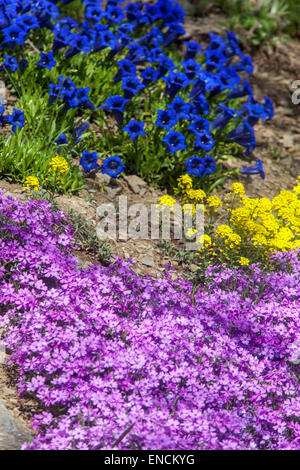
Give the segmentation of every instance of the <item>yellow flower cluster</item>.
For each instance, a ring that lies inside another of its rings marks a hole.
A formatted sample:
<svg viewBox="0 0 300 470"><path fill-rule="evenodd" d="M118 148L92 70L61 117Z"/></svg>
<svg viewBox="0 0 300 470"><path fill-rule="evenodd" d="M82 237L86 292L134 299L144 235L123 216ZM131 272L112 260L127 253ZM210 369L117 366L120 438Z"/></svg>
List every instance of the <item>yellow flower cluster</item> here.
<svg viewBox="0 0 300 470"><path fill-rule="evenodd" d="M64 183L62 176L63 175L67 174L69 170L68 162L67 161L64 157L57 156L53 158L50 160L49 165L48 173L53 174L56 183L63 185ZM48 179L49 178L44 179L47 181Z"/></svg>
<svg viewBox="0 0 300 470"><path fill-rule="evenodd" d="M175 199L168 195L163 195L165 196L160 197L158 201L160 202L156 205L157 207L162 206L166 206L170 208L172 208L176 202Z"/></svg>
<svg viewBox="0 0 300 470"><path fill-rule="evenodd" d="M240 183L233 183L222 199L215 195L207 196L202 189L193 189L192 181L189 175L182 175L178 180L178 185L174 189L176 194L180 196L182 209L189 203L192 208L192 214L196 213L196 203L202 203L206 214L205 230L208 234L200 236L197 241L199 245L199 255L213 257L215 261L230 263L230 265L237 265L246 266L254 262L265 262L269 260L271 254L279 251L284 252L294 249L300 249L300 175L295 186L292 191L283 190L271 200L265 197L259 198L252 198L245 196L244 186ZM216 214L223 219L223 223L218 225ZM164 196L166 202L175 200L169 196Z"/></svg>
<svg viewBox="0 0 300 470"><path fill-rule="evenodd" d="M33 176L30 176L26 178L24 183L23 190L26 191L27 189L36 191L39 189L40 185L40 183L37 177ZM32 193L29 194L32 195Z"/></svg>
<svg viewBox="0 0 300 470"><path fill-rule="evenodd" d="M53 158L52 159L49 164L49 168L48 172L52 172L55 173L58 171L62 174L63 174L67 173L69 169L67 160L63 157L57 156Z"/></svg>

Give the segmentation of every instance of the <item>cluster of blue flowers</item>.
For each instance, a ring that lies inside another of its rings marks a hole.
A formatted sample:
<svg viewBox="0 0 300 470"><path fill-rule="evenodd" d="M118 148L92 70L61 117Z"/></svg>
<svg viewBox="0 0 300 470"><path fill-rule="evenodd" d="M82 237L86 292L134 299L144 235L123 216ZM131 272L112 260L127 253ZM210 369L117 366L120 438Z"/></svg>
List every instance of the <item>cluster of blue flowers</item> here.
<svg viewBox="0 0 300 470"><path fill-rule="evenodd" d="M97 109L89 97L90 87L77 88L71 78L60 75L57 83L49 83L49 106L58 100L63 100L65 110L79 108L109 114L115 119L120 131L125 132L136 145L139 138L147 133L147 123L128 118L124 121L125 112L130 102L142 91L158 82L164 89L166 108L157 110L155 125L161 131L158 135L169 154L173 155L176 165L177 152L186 152L185 163L187 173L198 177L215 173L218 156L218 144L221 140L235 143L244 147L248 156L256 146L253 127L259 119L265 120L273 117L273 104L266 96L263 105L255 100L249 81L244 77L252 75L253 67L251 58L243 54L236 36L228 31L225 39L211 32L209 46L205 50L195 41L186 41L184 59L178 67L165 51L186 32L183 27L185 12L176 0L158 0L155 4L136 2L120 7L120 0L108 0L103 8L96 0L81 0L85 7L84 18L80 23L69 17L61 17L57 4L69 4L70 0L59 2L55 0L0 0L0 47L5 51L16 51L15 56L5 54L0 70L12 72L25 70L27 63L25 58L18 59L19 51L32 31L39 28L48 28L54 35L51 52L41 52L36 68L50 70L56 66L58 54L67 60L79 53L87 54L107 50L110 62L122 51L123 58L115 62L118 68L112 82L120 85L122 94L109 95ZM114 177L118 176L125 167L119 155L104 164L101 170ZM80 162L86 172L98 167L97 153L84 151ZM226 126L235 122L236 126L228 132ZM57 144L66 144L61 136Z"/></svg>
<svg viewBox="0 0 300 470"><path fill-rule="evenodd" d="M0 126L1 126L8 123L11 124L13 133L14 132L16 132L17 128L22 128L24 124L24 113L21 111L15 108L13 109L13 113L10 115L4 115L4 108L3 104L0 104Z"/></svg>

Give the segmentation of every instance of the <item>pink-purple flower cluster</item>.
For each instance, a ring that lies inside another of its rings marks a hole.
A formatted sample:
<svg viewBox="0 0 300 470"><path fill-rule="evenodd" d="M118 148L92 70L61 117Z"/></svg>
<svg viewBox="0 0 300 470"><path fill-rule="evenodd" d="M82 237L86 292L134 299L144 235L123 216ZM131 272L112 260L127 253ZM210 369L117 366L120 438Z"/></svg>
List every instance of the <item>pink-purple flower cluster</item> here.
<svg viewBox="0 0 300 470"><path fill-rule="evenodd" d="M37 432L33 442L24 445L24 449L255 449L298 449L300 440L299 411L299 362L300 300L299 283L300 263L295 253L277 256L278 270L264 274L257 266L241 271L218 268L209 268L205 285L198 285L196 292L191 283L179 278L175 281L167 271L163 278L139 277L127 263L117 258L110 267L96 265L79 269L72 253L74 242L71 229L62 212L53 212L46 201L19 202L0 193L0 326L6 328L5 342L11 353L11 361L18 365L20 393L30 393L37 397L46 410L33 418L33 427Z"/></svg>

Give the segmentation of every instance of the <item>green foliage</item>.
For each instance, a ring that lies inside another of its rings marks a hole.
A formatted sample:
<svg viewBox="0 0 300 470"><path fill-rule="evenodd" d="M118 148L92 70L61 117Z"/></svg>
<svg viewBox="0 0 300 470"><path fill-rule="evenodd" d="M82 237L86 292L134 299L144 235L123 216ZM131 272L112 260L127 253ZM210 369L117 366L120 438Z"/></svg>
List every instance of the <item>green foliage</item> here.
<svg viewBox="0 0 300 470"><path fill-rule="evenodd" d="M229 28L242 27L246 32L246 39L251 42L255 47L272 41L274 37L286 34L294 35L299 32L300 22L300 0L259 0L252 2L249 0L218 0L215 2L229 17Z"/></svg>

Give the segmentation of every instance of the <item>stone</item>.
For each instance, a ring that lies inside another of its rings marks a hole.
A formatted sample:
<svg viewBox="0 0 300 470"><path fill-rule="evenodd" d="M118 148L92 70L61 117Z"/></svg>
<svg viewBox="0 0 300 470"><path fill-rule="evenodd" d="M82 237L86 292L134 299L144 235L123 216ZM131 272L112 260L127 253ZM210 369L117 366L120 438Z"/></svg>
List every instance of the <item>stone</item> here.
<svg viewBox="0 0 300 470"><path fill-rule="evenodd" d="M141 187L146 186L147 183L141 179L141 178L136 175L125 175L124 178L127 183L129 187L135 194L139 194L141 189Z"/></svg>
<svg viewBox="0 0 300 470"><path fill-rule="evenodd" d="M195 273L196 272L200 269L199 268L197 265L193 264L191 264L190 267L191 272Z"/></svg>
<svg viewBox="0 0 300 470"><path fill-rule="evenodd" d="M0 450L20 450L23 444L31 439L34 435L19 421L14 419L13 417L2 402L0 402Z"/></svg>
<svg viewBox="0 0 300 470"><path fill-rule="evenodd" d="M150 267L154 267L153 253L151 249L146 255L141 258L140 262L146 266Z"/></svg>
<svg viewBox="0 0 300 470"><path fill-rule="evenodd" d="M101 185L108 185L110 182L111 177L108 175L101 172L97 172L95 176L96 182Z"/></svg>

